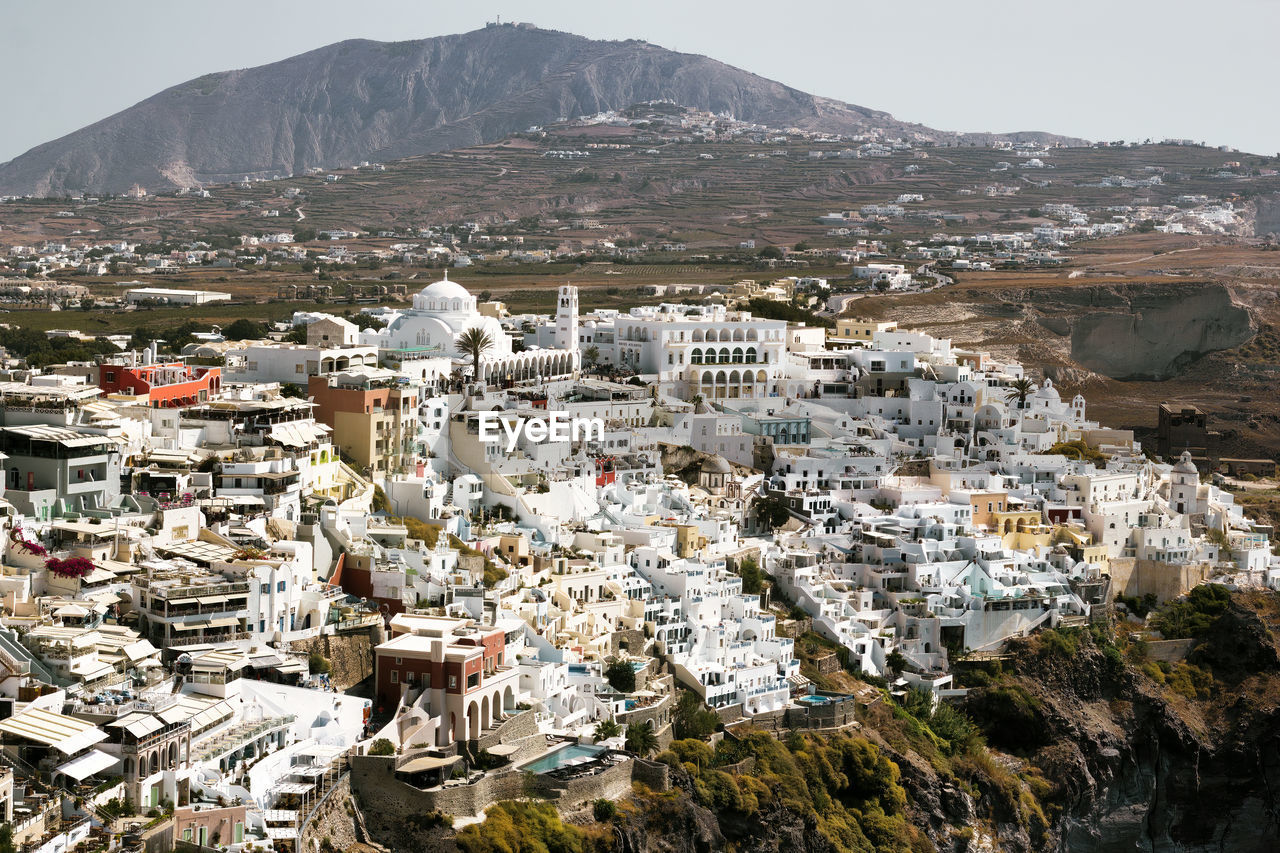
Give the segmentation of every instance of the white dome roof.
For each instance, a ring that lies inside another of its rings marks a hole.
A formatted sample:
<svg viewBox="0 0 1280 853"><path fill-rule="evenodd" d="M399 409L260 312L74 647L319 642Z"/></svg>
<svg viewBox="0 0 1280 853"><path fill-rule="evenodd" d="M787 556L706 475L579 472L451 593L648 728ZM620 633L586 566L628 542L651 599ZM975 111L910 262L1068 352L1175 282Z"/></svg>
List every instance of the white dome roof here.
<svg viewBox="0 0 1280 853"><path fill-rule="evenodd" d="M471 295L464 287L456 282L449 281L447 277L429 285L421 291L421 295L438 299L470 299Z"/></svg>

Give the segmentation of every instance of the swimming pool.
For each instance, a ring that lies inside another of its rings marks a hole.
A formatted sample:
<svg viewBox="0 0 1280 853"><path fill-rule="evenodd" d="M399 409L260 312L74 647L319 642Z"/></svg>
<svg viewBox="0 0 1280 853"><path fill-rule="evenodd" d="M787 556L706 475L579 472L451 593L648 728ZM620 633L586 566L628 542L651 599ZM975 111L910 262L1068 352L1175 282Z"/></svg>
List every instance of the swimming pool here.
<svg viewBox="0 0 1280 853"><path fill-rule="evenodd" d="M606 747L580 744L572 744L524 765L520 769L530 772L541 774L573 764L597 757L606 751Z"/></svg>
<svg viewBox="0 0 1280 853"><path fill-rule="evenodd" d="M829 703L831 700L827 697L814 694L801 696L795 699L795 702L810 705L823 705Z"/></svg>

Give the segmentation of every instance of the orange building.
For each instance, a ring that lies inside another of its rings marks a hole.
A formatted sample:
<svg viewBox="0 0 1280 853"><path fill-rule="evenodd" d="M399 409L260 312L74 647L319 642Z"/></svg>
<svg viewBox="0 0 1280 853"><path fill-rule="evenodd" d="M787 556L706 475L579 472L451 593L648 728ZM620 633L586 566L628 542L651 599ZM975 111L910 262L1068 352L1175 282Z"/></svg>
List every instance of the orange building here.
<svg viewBox="0 0 1280 853"><path fill-rule="evenodd" d="M334 428L333 442L360 467L375 473L400 470L410 461L418 423L418 394L412 386L392 380L372 379L362 374L311 376L308 385L308 393L315 405L314 418Z"/></svg>
<svg viewBox="0 0 1280 853"><path fill-rule="evenodd" d="M169 362L149 365L131 366L106 363L99 367L99 386L107 395L113 393L146 396L150 405L155 408L174 408L204 403L219 390L221 381L221 368L214 366L189 366L180 362Z"/></svg>

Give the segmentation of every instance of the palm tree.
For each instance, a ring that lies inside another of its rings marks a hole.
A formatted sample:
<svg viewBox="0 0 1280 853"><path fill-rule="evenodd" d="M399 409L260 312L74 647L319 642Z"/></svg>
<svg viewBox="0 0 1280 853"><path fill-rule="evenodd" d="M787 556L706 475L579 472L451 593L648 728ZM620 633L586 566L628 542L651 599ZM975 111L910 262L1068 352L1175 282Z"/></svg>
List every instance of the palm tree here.
<svg viewBox="0 0 1280 853"><path fill-rule="evenodd" d="M620 725L612 719L606 719L597 724L594 731L594 740L598 743L618 736L622 730Z"/></svg>
<svg viewBox="0 0 1280 853"><path fill-rule="evenodd" d="M599 348L593 345L586 348L582 353L582 363L584 367L590 367L594 366L598 363L600 356Z"/></svg>
<svg viewBox="0 0 1280 853"><path fill-rule="evenodd" d="M1018 404L1017 409L1024 409L1027 398L1034 390L1034 384L1030 379L1023 377L1015 380L1009 385L1005 395L1005 402L1010 403L1016 400Z"/></svg>
<svg viewBox="0 0 1280 853"><path fill-rule="evenodd" d="M647 757L658 749L658 741L651 722L644 721L630 724L626 728L625 743L626 749L642 757Z"/></svg>
<svg viewBox="0 0 1280 853"><path fill-rule="evenodd" d="M457 347L460 352L471 357L473 364L473 381L479 382L481 377L480 362L482 355L495 344L490 333L478 327L473 327L460 334L457 340Z"/></svg>

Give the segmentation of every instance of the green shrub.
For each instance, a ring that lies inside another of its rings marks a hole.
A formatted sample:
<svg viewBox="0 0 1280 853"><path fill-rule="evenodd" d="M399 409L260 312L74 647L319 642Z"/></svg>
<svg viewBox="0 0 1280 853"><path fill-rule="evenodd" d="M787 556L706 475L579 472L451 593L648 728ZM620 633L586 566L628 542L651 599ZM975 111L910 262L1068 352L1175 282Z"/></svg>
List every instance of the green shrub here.
<svg viewBox="0 0 1280 853"><path fill-rule="evenodd" d="M396 751L394 744L388 738L377 738L371 745L367 754L374 756L387 756L394 755Z"/></svg>
<svg viewBox="0 0 1280 853"><path fill-rule="evenodd" d="M593 815L596 821L603 822L610 820L616 815L617 811L615 803L607 799L598 799L593 802Z"/></svg>

